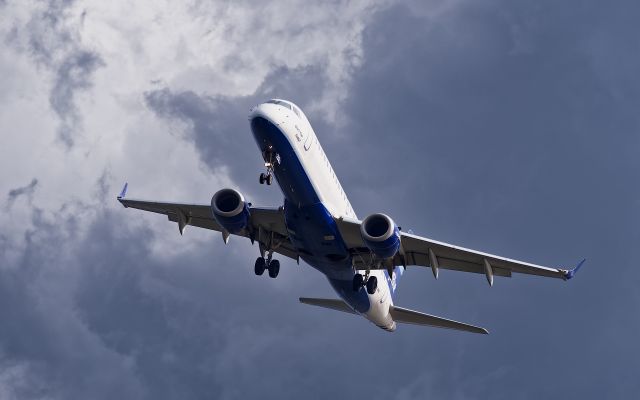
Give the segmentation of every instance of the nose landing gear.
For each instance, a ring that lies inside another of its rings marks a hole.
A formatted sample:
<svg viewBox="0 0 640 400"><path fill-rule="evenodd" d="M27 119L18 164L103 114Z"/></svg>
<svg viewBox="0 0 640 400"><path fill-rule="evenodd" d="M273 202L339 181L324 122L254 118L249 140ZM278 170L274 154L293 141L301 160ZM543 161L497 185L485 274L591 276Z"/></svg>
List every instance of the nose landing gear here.
<svg viewBox="0 0 640 400"><path fill-rule="evenodd" d="M259 177L259 183L262 184L266 183L267 185L271 185L273 180L274 165L274 161L279 162L279 156L272 151L272 147L270 145L269 148L263 152L263 156L265 160L265 166L267 169L267 173L261 173Z"/></svg>
<svg viewBox="0 0 640 400"><path fill-rule="evenodd" d="M260 184L262 184L266 183L267 185L271 185L273 176L271 173L261 173L259 179Z"/></svg>

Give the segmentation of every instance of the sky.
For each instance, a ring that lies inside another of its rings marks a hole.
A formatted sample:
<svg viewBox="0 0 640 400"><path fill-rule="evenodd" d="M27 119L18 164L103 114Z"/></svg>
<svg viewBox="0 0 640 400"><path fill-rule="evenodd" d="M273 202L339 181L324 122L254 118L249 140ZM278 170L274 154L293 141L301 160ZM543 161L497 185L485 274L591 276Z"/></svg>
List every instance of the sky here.
<svg viewBox="0 0 640 400"><path fill-rule="evenodd" d="M486 0L279 2L245 1L24 1L0 0L0 399L201 399L290 398L447 399L629 398L640 391L640 313L640 274L635 257L640 239L640 27L640 4L630 1ZM226 247L217 233L188 227L183 238L164 217L122 208L115 198L126 181L131 197L207 204L217 189L234 186L254 205L280 206L283 196L277 187L257 184L262 162L246 120L250 107L274 96L298 103L309 118L359 217L384 211L406 230L432 238L542 265L568 267L587 257L581 272L570 282L525 276L498 278L490 288L484 276L443 270L437 282L427 268L409 267L398 289L398 305L486 327L490 336L402 325L391 335L361 318L298 304L298 297L335 297L325 278L312 268L283 259L279 278L255 277L252 266L259 249L241 238L232 238Z"/></svg>

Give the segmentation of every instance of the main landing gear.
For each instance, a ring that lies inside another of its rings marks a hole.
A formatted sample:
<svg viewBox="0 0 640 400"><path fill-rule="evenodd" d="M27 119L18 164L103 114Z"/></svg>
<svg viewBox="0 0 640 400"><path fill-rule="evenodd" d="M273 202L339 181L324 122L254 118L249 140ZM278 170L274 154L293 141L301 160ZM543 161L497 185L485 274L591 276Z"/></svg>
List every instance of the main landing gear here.
<svg viewBox="0 0 640 400"><path fill-rule="evenodd" d="M260 174L259 179L260 184L264 184L271 185L273 180L274 162L279 160L279 157L273 153L271 146L263 153L265 161L265 167L267 168L267 172L265 174L264 172Z"/></svg>
<svg viewBox="0 0 640 400"><path fill-rule="evenodd" d="M361 287L366 286L367 294L375 294L377 287L377 278L374 276L368 276L367 272L366 283L365 282L365 276L359 273L356 273L353 279L353 291L359 291Z"/></svg>
<svg viewBox="0 0 640 400"><path fill-rule="evenodd" d="M279 275L280 264L278 260L274 260L266 259L263 257L258 257L256 260L254 270L256 275L261 276L265 270L268 270L269 277L275 278Z"/></svg>
<svg viewBox="0 0 640 400"><path fill-rule="evenodd" d="M274 250L278 248L281 244L279 240L274 240L274 233L269 231L269 235L265 238L261 229L259 227L258 237L266 240L262 242L259 242L260 252L260 257L256 258L254 269L255 274L259 276L263 274L265 270L268 270L269 277L274 278L278 276L280 268L280 261L273 259Z"/></svg>

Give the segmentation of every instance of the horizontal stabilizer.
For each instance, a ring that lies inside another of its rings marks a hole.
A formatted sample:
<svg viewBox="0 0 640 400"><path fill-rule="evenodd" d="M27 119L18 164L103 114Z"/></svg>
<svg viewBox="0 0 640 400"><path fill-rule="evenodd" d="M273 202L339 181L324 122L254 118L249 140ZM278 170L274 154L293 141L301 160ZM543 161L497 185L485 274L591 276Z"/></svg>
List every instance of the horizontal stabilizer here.
<svg viewBox="0 0 640 400"><path fill-rule="evenodd" d="M395 306L390 306L390 313L393 319L398 323L421 325L458 330L476 333L485 334L489 333L486 329L479 327L439 317Z"/></svg>
<svg viewBox="0 0 640 400"><path fill-rule="evenodd" d="M299 301L302 303L340 311L347 313L356 314L344 301L337 299L308 298L299 298Z"/></svg>

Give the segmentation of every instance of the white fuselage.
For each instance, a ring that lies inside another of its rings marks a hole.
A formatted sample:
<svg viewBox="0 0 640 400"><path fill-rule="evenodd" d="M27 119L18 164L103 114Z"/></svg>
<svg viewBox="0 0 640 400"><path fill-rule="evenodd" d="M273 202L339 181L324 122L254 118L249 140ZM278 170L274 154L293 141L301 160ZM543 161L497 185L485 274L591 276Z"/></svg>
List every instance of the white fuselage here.
<svg viewBox="0 0 640 400"><path fill-rule="evenodd" d="M302 171L294 170L295 166L282 164L276 174L279 185L286 199L299 207L307 206L313 202L320 203L335 218L345 217L358 219L317 137L305 115L292 103L279 100L280 104L269 102L254 107L251 111L249 119L262 118L277 127L277 131L272 128L270 135L277 135L278 131L284 138L265 138L254 132L259 145L266 143L273 143L279 164L281 159L297 159ZM350 286L352 278L357 271L352 267L350 258L342 263L326 262L319 262L317 257L312 254L303 259L326 275L341 298L355 310L380 327L387 330L395 330L395 324L389 312L390 307L393 303L392 294L395 287L395 272L391 278L385 270L371 270L370 275L377 277L379 283L376 292L370 295L364 290L357 294L361 297L366 294L369 305L368 310L359 309L354 305L363 298L356 299L356 293ZM305 182L310 182L311 188L297 187L302 185L291 183L301 181L288 178L294 174L306 175ZM310 219L307 223L321 225L324 221ZM293 153L284 155L284 151Z"/></svg>

